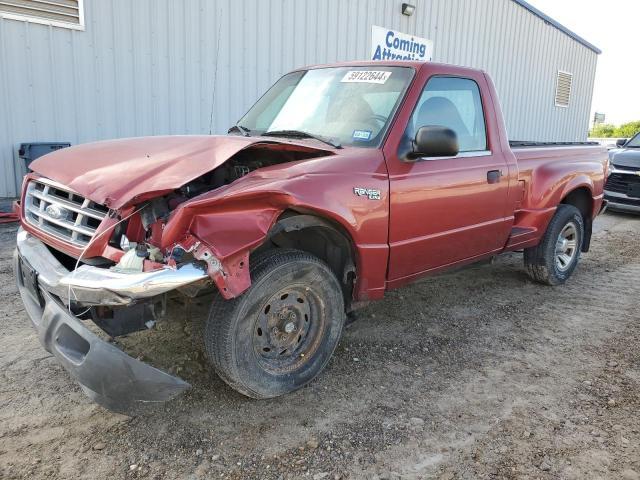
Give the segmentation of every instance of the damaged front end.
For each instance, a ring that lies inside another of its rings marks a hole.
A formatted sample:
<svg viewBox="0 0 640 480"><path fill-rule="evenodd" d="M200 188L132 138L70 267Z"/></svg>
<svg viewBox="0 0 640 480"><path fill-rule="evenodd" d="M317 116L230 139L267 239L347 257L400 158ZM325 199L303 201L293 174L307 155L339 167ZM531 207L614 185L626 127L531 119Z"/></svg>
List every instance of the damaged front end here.
<svg viewBox="0 0 640 480"><path fill-rule="evenodd" d="M108 409L122 413L133 413L142 405L170 400L190 388L188 383L131 357L94 333L83 323L81 310L89 311L94 322L112 336L122 335L151 327L158 313L155 308L163 293L175 288L202 282L207 276L204 270L188 266L173 270L163 270L126 276L107 269L85 265L72 273L61 264L44 243L20 228L14 259L14 266L18 288L27 312L45 349L54 355L78 382L88 396Z"/></svg>
<svg viewBox="0 0 640 480"><path fill-rule="evenodd" d="M165 313L168 296L177 293L191 297L215 287L224 298L234 298L250 286L249 253L262 241L282 208L273 202L274 194L258 208L242 204L242 192L229 193L241 208L229 209L216 197L250 173L277 164L326 155L326 151L302 146L255 143L238 148L227 160L216 159L214 167L194 177L191 170L172 187L165 177L154 182L147 193L140 191L141 180L116 198L106 195L104 187L96 188L96 181L108 181L103 168L101 176L92 179L90 171L80 173L88 185L67 186L62 179L47 179L50 164L34 165L35 174L27 175L21 201L22 215L14 261L17 284L26 309L44 347L55 356L93 400L109 409L123 413L132 413L141 405L170 400L191 387L187 382L135 359L91 331L84 323L90 319L112 338L151 328Z"/></svg>

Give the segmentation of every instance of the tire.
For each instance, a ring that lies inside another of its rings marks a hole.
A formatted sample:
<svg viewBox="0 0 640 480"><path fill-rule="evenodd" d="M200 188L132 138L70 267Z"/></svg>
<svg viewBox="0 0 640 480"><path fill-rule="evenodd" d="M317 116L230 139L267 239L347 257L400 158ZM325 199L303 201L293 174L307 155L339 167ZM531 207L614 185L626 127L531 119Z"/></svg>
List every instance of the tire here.
<svg viewBox="0 0 640 480"><path fill-rule="evenodd" d="M339 341L345 321L344 302L340 284L328 265L316 257L303 251L287 249L275 249L258 256L251 263L251 287L239 297L226 301L219 296L214 299L204 331L205 351L217 374L231 387L244 395L258 399L276 397L300 388L312 380L324 369Z"/></svg>
<svg viewBox="0 0 640 480"><path fill-rule="evenodd" d="M530 276L535 281L552 286L563 284L570 278L578 263L584 239L584 223L582 215L578 209L572 205L560 204L551 220L539 245L524 250L524 262ZM560 258L560 252L564 252L564 257ZM560 245L562 239L567 240ZM572 244L571 255L569 252Z"/></svg>

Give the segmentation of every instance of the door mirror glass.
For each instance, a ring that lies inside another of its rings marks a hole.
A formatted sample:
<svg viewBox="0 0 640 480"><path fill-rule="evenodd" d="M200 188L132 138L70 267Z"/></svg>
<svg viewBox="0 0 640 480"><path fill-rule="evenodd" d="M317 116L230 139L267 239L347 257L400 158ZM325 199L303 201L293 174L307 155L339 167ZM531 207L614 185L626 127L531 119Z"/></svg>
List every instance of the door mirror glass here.
<svg viewBox="0 0 640 480"><path fill-rule="evenodd" d="M622 147L627 143L627 139L618 139L616 142L616 146L618 147Z"/></svg>
<svg viewBox="0 0 640 480"><path fill-rule="evenodd" d="M487 136L481 97L479 88L476 82L468 78L436 76L429 79L415 107L412 117L407 126L407 138L414 140L419 128L425 126L440 126L449 128L455 132L458 142L458 148L460 152L483 151L487 149Z"/></svg>
<svg viewBox="0 0 640 480"><path fill-rule="evenodd" d="M449 128L442 126L422 126L417 130L413 144L413 148L409 157L414 160L420 157L446 157L457 156L459 149L458 138L456 132Z"/></svg>

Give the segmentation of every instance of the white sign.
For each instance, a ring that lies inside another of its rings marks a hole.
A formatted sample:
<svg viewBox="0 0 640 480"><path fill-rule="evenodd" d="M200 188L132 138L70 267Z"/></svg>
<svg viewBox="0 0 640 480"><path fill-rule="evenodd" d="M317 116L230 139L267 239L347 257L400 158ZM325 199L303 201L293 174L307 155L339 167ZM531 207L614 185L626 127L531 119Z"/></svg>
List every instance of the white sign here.
<svg viewBox="0 0 640 480"><path fill-rule="evenodd" d="M430 40L387 29L379 26L372 25L372 60L401 60L424 61L431 61L433 52L433 42Z"/></svg>
<svg viewBox="0 0 640 480"><path fill-rule="evenodd" d="M384 71L364 71L350 71L346 73L340 82L351 83L369 83L384 84L391 75L392 72Z"/></svg>

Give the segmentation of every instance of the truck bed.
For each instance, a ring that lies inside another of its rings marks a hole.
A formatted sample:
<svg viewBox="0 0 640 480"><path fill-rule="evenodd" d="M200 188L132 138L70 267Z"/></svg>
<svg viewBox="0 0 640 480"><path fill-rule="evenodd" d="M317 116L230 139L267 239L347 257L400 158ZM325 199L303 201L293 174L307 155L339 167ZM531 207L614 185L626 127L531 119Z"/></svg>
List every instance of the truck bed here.
<svg viewBox="0 0 640 480"><path fill-rule="evenodd" d="M515 221L507 249L524 248L538 243L554 211L546 207L546 205L558 205L570 190L593 183L593 187L586 202L596 206L595 212L599 211L599 203L602 197L602 187L604 180L608 155L606 148L595 142L509 142L513 145L512 150L517 160L518 176L522 191L522 198L515 212ZM553 200L541 205L538 195L534 191L534 185L537 192L543 192ZM537 220L531 219L538 216Z"/></svg>
<svg viewBox="0 0 640 480"><path fill-rule="evenodd" d="M579 172L583 175L590 175L603 181L606 170L606 162L608 157L606 148L595 142L518 142L517 146L511 148L517 160L520 181L525 181L527 191L531 186L535 176L535 181L543 185L542 192L552 185L544 186L547 181L554 183L561 179L567 181ZM575 164L580 164L578 169Z"/></svg>

